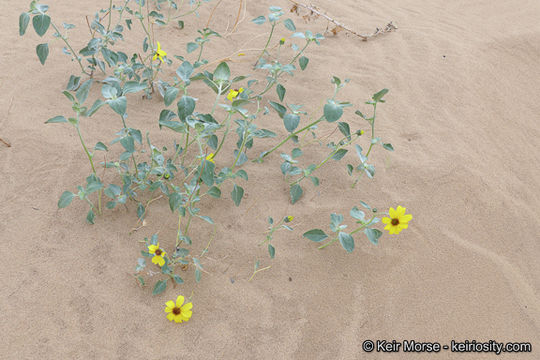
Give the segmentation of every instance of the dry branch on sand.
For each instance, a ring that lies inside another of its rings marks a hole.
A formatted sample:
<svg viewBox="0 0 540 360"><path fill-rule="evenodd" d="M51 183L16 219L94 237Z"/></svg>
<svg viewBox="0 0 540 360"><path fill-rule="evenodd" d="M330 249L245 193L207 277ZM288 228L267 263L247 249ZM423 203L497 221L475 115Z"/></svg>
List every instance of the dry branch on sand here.
<svg viewBox="0 0 540 360"><path fill-rule="evenodd" d="M377 28L373 33L369 34L361 34L343 24L343 23L337 21L333 18L327 15L325 11L314 5L307 5L293 0L289 0L294 4L289 12L293 12L302 17L306 22L316 18L321 17L325 18L328 22L334 24L334 27L332 29L328 29L328 25L326 31L327 32L332 32L335 36L339 32L343 30L352 34L360 38L364 41L382 34L390 32L398 29L391 21L383 28ZM299 11L299 7L306 9L308 13L302 16Z"/></svg>

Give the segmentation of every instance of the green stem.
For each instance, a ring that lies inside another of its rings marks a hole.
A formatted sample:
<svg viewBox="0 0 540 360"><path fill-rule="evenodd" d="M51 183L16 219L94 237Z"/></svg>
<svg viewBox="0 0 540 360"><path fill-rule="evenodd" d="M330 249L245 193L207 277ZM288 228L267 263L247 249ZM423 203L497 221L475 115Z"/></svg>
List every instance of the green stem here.
<svg viewBox="0 0 540 360"><path fill-rule="evenodd" d="M108 21L107 32L109 32L111 24L112 14L112 0L110 0L109 9Z"/></svg>
<svg viewBox="0 0 540 360"><path fill-rule="evenodd" d="M320 122L324 119L324 115L322 117L306 126L303 128L292 133L279 143L270 150L263 155L262 158L266 157L268 155L274 151L276 150L293 137L302 132L310 128Z"/></svg>
<svg viewBox="0 0 540 360"><path fill-rule="evenodd" d="M77 131L80 141L85 152L87 156L91 166L93 174L98 178L93 161L93 155L91 154L86 146L81 134L80 129L78 124L79 120L79 114L77 114L77 124L75 127ZM98 214L101 214L102 210L102 206L101 197L102 192L103 191L99 190L98 197Z"/></svg>
<svg viewBox="0 0 540 360"><path fill-rule="evenodd" d="M311 41L308 40L306 44L296 56L291 60L289 64L293 64L299 56L303 53L310 43Z"/></svg>
<svg viewBox="0 0 540 360"><path fill-rule="evenodd" d="M368 223L364 224L358 228L348 234L352 235L356 233L364 228L368 226L372 223L375 218L375 216L373 216ZM338 236L327 243L318 247L318 249L322 249L332 244L333 243L338 240Z"/></svg>
<svg viewBox="0 0 540 360"><path fill-rule="evenodd" d="M372 140L375 138L375 133L374 135L375 129L376 110L376 107L377 103L376 103L372 106L374 106L374 110L372 119L371 124L371 140ZM370 147L369 148L366 154L366 158L368 157L374 145L373 141L371 141Z"/></svg>
<svg viewBox="0 0 540 360"><path fill-rule="evenodd" d="M241 155L246 143L247 139L249 125L252 123L250 122L248 123L247 123L244 130L242 142L240 148L236 157L231 167L231 172L235 170L234 169Z"/></svg>
<svg viewBox="0 0 540 360"><path fill-rule="evenodd" d="M51 22L51 25L56 32L60 35L60 37L64 42L68 48L71 52L72 57L76 59L83 73L89 76L91 76L91 74L85 71L84 67L79 57L77 56L75 51L69 43L64 35L61 34L59 30L53 22Z"/></svg>
<svg viewBox="0 0 540 360"><path fill-rule="evenodd" d="M257 66L260 60L266 51L271 40L274 30L274 29L276 25L277 24L273 23L269 35L268 39L265 46L257 60L255 64L255 66Z"/></svg>
<svg viewBox="0 0 540 360"><path fill-rule="evenodd" d="M184 150L183 156L182 154L182 159L181 164L183 167L185 159L187 153L187 149L189 140L190 133L189 131L189 127L187 127L187 134L185 140L185 146L183 152Z"/></svg>
<svg viewBox="0 0 540 360"><path fill-rule="evenodd" d="M211 113L211 115L213 115L218 103L220 96L221 96L222 84L220 83L219 85L218 92L216 96L215 101L212 108Z"/></svg>
<svg viewBox="0 0 540 360"><path fill-rule="evenodd" d="M228 116L225 121L226 123L225 127L226 125L225 131L219 145L214 154L214 158L215 158L221 149L226 138L230 129L230 125L231 113L229 113Z"/></svg>
<svg viewBox="0 0 540 360"><path fill-rule="evenodd" d="M201 43L200 48L199 54L198 55L197 62L200 61L202 54L204 45L202 44L204 43Z"/></svg>

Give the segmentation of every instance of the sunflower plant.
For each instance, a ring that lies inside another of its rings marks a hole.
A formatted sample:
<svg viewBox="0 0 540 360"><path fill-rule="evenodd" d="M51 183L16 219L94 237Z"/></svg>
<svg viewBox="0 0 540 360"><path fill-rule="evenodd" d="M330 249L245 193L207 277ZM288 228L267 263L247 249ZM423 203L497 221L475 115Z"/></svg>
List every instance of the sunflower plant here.
<svg viewBox="0 0 540 360"><path fill-rule="evenodd" d="M393 145L383 142L375 130L377 106L385 102L386 88L377 92L364 105L371 107L370 116L356 109L361 126L346 113L354 104L341 98L340 90L351 81L333 75L322 109L308 109L304 105L288 103L284 77L292 79L298 71L306 71L309 61L306 54L311 44L321 45L324 35L310 31L298 32L292 19L287 19L282 8L271 6L268 14L253 19L253 24L270 24L264 47L256 59L253 75L238 73L228 60L208 61L211 40L222 36L206 25L190 38L183 53L173 54L161 29L170 25L183 30L185 16L196 13L203 1L192 1L187 9L172 0L110 0L107 7L96 12L89 23L90 37L83 48L76 50L68 35L75 26L63 23L62 30L48 14L48 6L35 1L19 16L19 33L24 36L31 21L35 32L42 38L52 27L53 37L64 44L64 52L77 66L78 72L70 76L63 94L71 105L72 113L53 116L45 123L71 126L87 159L88 177L59 196L58 207L65 208L77 198L89 205L85 220L92 225L109 210L131 206L136 208L136 222L144 224L151 206L167 206L177 223L176 235L158 240L157 234L141 241L144 245L134 275L141 287L152 281L153 295L161 294L169 287L184 284L180 272L192 267L197 283L204 271L202 261L210 244L196 257L190 248L198 239L193 227L196 222L214 225L214 219L206 215L202 200L228 197L236 207L242 205L251 167L267 165L263 162L270 156L280 157L283 161L275 173L281 173L288 183L291 204L301 204L304 192L309 191L308 181L317 187L321 181L318 170L344 158L354 148L360 162L354 164L348 163L344 171L354 178L353 188L365 173L371 179L376 169L368 159L377 145L393 152ZM390 234L396 234L407 228L412 217L400 206L383 214L361 201L364 211L355 206L349 213L356 223L352 230L348 229L343 216L337 213L330 214L332 237L319 228L304 232L305 237L326 247L338 240L348 253L354 250L354 235L362 231L370 242L377 244L383 232L375 227L381 222ZM129 116L140 110L132 104L133 96L142 96L147 100L154 96L162 103L160 111L154 115L154 126L174 137L165 145L159 133L151 140L148 127L137 129L130 122ZM89 140L84 128L87 120L103 108L110 108L111 119L103 130L113 137ZM275 258L274 233L280 229L292 230L292 216L285 216L276 221L270 217L264 243L271 258ZM181 297L166 303L167 319L182 323L191 317L191 305ZM303 163L302 156L313 150L313 143L323 146L326 138L321 131L338 132L339 138L326 142L324 154L316 163ZM116 49L118 43L134 32L140 34L143 42L125 52ZM44 65L49 55L48 42L35 48L40 62ZM275 133L263 125L275 120L283 124L283 133ZM255 141L266 147L265 151L253 155ZM260 267L257 261L254 274L272 266Z"/></svg>

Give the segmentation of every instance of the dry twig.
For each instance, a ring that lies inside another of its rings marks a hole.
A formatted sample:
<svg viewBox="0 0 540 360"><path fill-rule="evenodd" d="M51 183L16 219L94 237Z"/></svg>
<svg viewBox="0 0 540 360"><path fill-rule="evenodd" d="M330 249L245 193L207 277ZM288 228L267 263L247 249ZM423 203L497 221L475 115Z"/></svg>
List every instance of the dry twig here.
<svg viewBox="0 0 540 360"><path fill-rule="evenodd" d="M321 17L325 18L326 20L335 25L335 27L329 31L336 35L339 31L344 30L360 38L364 41L382 34L396 30L397 28L391 21L383 28L377 28L373 33L369 34L361 34L341 23L329 16L322 10L316 6L312 5L308 5L298 2L294 0L289 0L294 4L290 11L295 13L300 16L298 9L298 6L308 10L310 12L306 15L302 16L305 21L307 21Z"/></svg>

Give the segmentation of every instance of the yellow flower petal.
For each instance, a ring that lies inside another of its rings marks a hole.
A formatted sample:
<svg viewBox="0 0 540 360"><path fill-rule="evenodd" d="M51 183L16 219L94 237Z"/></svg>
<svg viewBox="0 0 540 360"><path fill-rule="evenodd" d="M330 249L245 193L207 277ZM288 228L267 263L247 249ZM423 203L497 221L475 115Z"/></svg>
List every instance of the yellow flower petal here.
<svg viewBox="0 0 540 360"><path fill-rule="evenodd" d="M187 303L181 307L182 312L191 310L193 305L191 302L189 303Z"/></svg>
<svg viewBox="0 0 540 360"><path fill-rule="evenodd" d="M179 316L175 316L174 319L174 320L176 323L180 323L182 322L182 318L180 314Z"/></svg>
<svg viewBox="0 0 540 360"><path fill-rule="evenodd" d="M244 91L244 87L243 89L242 87L238 89L238 93L243 93Z"/></svg>
<svg viewBox="0 0 540 360"><path fill-rule="evenodd" d="M159 265L161 267L165 264L165 260L164 259L162 256L154 256L152 259L152 263Z"/></svg>
<svg viewBox="0 0 540 360"><path fill-rule="evenodd" d="M175 305L173 301L167 301L166 304L165 312L171 312Z"/></svg>
<svg viewBox="0 0 540 360"><path fill-rule="evenodd" d="M383 217L385 218L382 218L381 222L384 224L389 224L391 223L391 219L387 217Z"/></svg>
<svg viewBox="0 0 540 360"><path fill-rule="evenodd" d="M390 218L397 218L397 215L395 210L393 209L395 208L390 208L389 211Z"/></svg>
<svg viewBox="0 0 540 360"><path fill-rule="evenodd" d="M406 210L407 209L401 206L398 206L396 210L396 211L398 215L399 216L403 216L405 214Z"/></svg>
<svg viewBox="0 0 540 360"><path fill-rule="evenodd" d="M184 297L181 295L180 294L177 298L176 302L176 306L179 307L181 307L184 302Z"/></svg>
<svg viewBox="0 0 540 360"><path fill-rule="evenodd" d="M400 223L406 223L412 220L412 216L411 214L407 214L405 215L401 215L399 219Z"/></svg>
<svg viewBox="0 0 540 360"><path fill-rule="evenodd" d="M214 153L211 153L206 156L206 160L211 161L213 163L215 163L214 159L213 161Z"/></svg>
<svg viewBox="0 0 540 360"><path fill-rule="evenodd" d="M169 313L167 316L167 318L169 321L173 321L175 316L174 315L173 313Z"/></svg>
<svg viewBox="0 0 540 360"><path fill-rule="evenodd" d="M154 254L157 249L159 249L159 243L156 245L150 245L148 246L149 252L150 254Z"/></svg>

